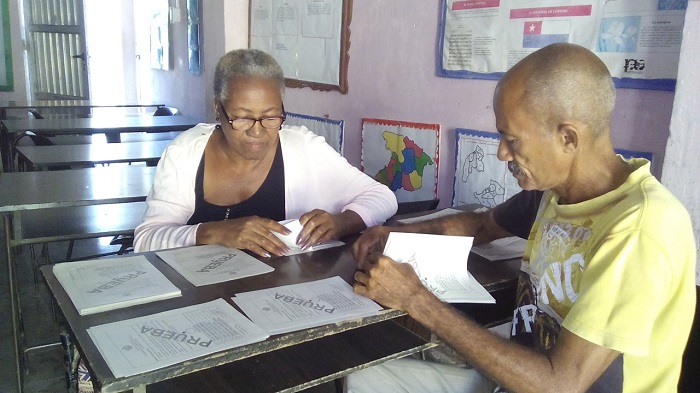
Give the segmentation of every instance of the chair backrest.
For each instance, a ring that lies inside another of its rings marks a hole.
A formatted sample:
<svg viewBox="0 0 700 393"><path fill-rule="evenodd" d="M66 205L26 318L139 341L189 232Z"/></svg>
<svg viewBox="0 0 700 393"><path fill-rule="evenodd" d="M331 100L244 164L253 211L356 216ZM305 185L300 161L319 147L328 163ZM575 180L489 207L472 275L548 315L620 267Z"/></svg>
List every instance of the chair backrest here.
<svg viewBox="0 0 700 393"><path fill-rule="evenodd" d="M165 106L161 106L157 108L153 114L153 116L171 116L178 115L182 114L180 112L177 108Z"/></svg>
<svg viewBox="0 0 700 393"><path fill-rule="evenodd" d="M45 117L39 113L36 109L31 108L27 111L36 119L44 119Z"/></svg>
<svg viewBox="0 0 700 393"><path fill-rule="evenodd" d="M404 214L413 213L431 210L435 210L439 203L440 199L433 199L431 200L411 201L398 203L398 209L396 214Z"/></svg>

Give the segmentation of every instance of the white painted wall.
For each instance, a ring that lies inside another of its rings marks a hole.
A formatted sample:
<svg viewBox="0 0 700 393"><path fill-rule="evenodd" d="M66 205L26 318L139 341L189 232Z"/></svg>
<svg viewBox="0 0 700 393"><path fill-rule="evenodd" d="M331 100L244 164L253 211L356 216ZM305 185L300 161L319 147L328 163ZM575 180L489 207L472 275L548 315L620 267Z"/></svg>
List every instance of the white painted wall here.
<svg viewBox="0 0 700 393"><path fill-rule="evenodd" d="M700 172L700 162L698 158L698 150L700 146L700 74L697 70L700 63L700 22L700 0L691 0L688 4L677 81L677 85L670 126L670 134L666 149L666 159L663 166L662 183L672 191L684 204L688 210L693 221L696 241L698 248L698 258L696 274L696 284L700 286L700 183L696 178Z"/></svg>

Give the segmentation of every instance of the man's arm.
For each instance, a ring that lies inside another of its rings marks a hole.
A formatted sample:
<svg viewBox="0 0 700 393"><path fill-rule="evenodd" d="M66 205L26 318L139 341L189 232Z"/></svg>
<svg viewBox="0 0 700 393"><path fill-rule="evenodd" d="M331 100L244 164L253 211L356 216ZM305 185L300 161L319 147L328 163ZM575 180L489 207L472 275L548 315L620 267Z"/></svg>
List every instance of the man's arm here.
<svg viewBox="0 0 700 393"><path fill-rule="evenodd" d="M375 226L367 229L353 245L353 253L356 261L361 264L369 254L375 251L382 251L389 233L397 232L421 233L460 236L474 236L474 244L480 244L512 235L496 223L493 216L493 210L478 213L468 212L445 216L430 220L397 226Z"/></svg>
<svg viewBox="0 0 700 393"><path fill-rule="evenodd" d="M371 298L388 307L403 310L464 356L469 363L510 391L517 392L584 392L602 374L617 356L619 352L589 342L563 329L553 350L547 354L539 354L520 345L498 337L464 316L448 304L442 302L423 286L410 265L398 263L378 253L373 253L361 266L355 277L357 281L354 288L357 293Z"/></svg>

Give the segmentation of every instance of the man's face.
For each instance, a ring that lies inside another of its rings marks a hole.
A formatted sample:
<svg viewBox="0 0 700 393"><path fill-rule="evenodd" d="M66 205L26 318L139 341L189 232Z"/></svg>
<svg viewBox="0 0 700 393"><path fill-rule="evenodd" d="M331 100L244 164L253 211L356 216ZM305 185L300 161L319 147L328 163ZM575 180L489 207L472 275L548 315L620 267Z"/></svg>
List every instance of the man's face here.
<svg viewBox="0 0 700 393"><path fill-rule="evenodd" d="M494 108L496 119L496 125L501 137L497 153L500 160L508 162L508 168L517 180L520 187L526 190L542 190L555 188L564 185L568 176L569 168L568 161L564 155L564 147L560 135L554 130L549 130L545 128L544 122L539 120L537 111L533 111L524 104L521 94L510 94L513 89L502 88L497 91L494 101Z"/></svg>

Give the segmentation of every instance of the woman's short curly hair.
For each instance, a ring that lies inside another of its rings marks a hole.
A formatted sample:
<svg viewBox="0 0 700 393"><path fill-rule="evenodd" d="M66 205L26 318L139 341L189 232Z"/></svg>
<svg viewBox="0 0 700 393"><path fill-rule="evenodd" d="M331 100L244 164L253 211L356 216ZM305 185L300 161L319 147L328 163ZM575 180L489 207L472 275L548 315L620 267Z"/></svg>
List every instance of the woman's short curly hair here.
<svg viewBox="0 0 700 393"><path fill-rule="evenodd" d="M227 100L229 91L228 86L232 80L242 78L259 77L275 81L278 85L280 90L280 94L284 94L284 77L282 68L272 56L262 51L255 49L238 49L226 53L218 62L215 71L213 85L215 98L222 102Z"/></svg>

